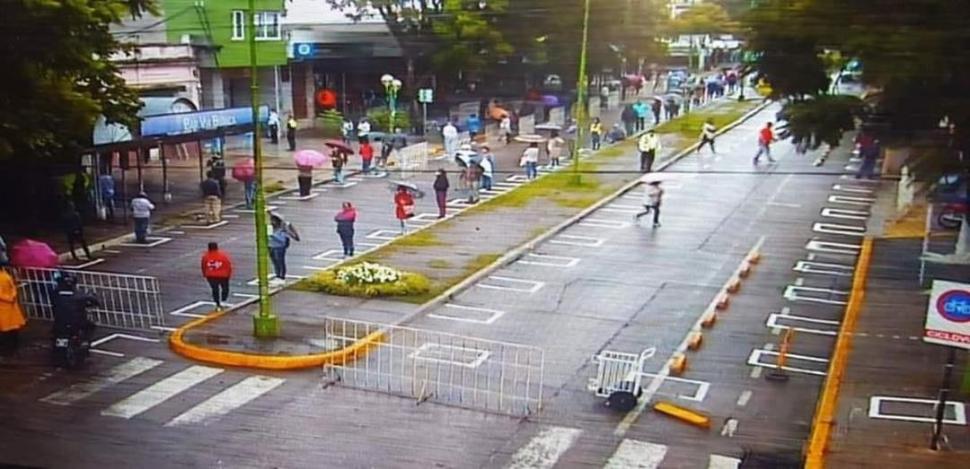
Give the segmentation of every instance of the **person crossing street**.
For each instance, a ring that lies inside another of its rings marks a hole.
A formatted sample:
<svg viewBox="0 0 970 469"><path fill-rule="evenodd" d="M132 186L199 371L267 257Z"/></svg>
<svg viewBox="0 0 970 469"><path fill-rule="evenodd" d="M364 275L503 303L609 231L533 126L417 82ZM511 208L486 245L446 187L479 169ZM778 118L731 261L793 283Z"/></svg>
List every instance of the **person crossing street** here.
<svg viewBox="0 0 970 469"><path fill-rule="evenodd" d="M769 122L759 131L758 144L758 150L753 159L753 164L757 165L761 156L765 155L770 163L776 161L771 157L770 148L771 144L776 140L773 130L773 124Z"/></svg>
<svg viewBox="0 0 970 469"><path fill-rule="evenodd" d="M700 153L701 149L706 145L709 145L712 154L716 154L715 145L714 147L717 129L714 124L712 119L707 119L702 128L699 145L697 146L696 153Z"/></svg>
<svg viewBox="0 0 970 469"><path fill-rule="evenodd" d="M650 181L643 195L643 205L645 210L634 215L634 220L638 221L642 216L653 213L653 227L656 228L661 226L659 221L660 209L664 192L660 186L662 182L658 181Z"/></svg>
<svg viewBox="0 0 970 469"><path fill-rule="evenodd" d="M201 259L201 270L203 275L210 287L213 301L217 310L222 310L223 303L229 298L229 281L232 275L232 264L231 260L227 254L220 250L217 242L209 242L207 250L203 255Z"/></svg>

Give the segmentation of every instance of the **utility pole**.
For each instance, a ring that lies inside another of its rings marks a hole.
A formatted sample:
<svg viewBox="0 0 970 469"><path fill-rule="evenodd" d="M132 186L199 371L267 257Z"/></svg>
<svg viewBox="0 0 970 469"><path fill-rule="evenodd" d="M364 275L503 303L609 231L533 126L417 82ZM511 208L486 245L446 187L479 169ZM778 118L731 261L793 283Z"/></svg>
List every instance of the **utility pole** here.
<svg viewBox="0 0 970 469"><path fill-rule="evenodd" d="M259 307L257 315L253 317L254 337L265 338L277 337L279 331L278 317L272 314L268 280L268 240L264 189L263 180L263 160L260 135L259 94L259 88L256 43L256 15L255 0L248 0L249 18L247 31L250 51L251 101L253 128L253 145L256 189L255 200L255 215L257 274L258 281Z"/></svg>
<svg viewBox="0 0 970 469"><path fill-rule="evenodd" d="M587 65L588 32L590 9L590 0L585 0L584 5L583 37L582 39L580 60L579 63L576 110L576 139L574 143L573 162L573 167L574 175L573 182L578 185L581 181L579 169L580 150L582 149L585 139L586 128L587 124L586 119L587 112L586 107L586 99L588 92Z"/></svg>

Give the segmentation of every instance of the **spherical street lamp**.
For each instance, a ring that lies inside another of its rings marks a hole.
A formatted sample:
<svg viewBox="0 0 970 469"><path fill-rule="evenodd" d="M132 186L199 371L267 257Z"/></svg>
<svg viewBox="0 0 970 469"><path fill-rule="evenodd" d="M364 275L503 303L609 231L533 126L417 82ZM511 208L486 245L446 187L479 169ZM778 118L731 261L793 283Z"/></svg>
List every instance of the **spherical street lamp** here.
<svg viewBox="0 0 970 469"><path fill-rule="evenodd" d="M380 79L381 84L384 86L386 98L388 103L389 111L388 129L385 130L389 133L394 133L394 121L396 114L396 105L398 93L403 85L402 81L389 74L384 74Z"/></svg>

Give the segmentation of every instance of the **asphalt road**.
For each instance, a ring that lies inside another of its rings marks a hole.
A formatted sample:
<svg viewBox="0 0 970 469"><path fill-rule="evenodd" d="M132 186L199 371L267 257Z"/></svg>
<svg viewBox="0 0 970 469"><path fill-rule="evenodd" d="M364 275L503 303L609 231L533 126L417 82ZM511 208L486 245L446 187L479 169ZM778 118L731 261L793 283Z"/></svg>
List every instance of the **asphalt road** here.
<svg viewBox="0 0 970 469"><path fill-rule="evenodd" d="M97 356L82 373L47 369L40 350L26 349L16 361L0 361L0 416L0 463L42 467L589 467L642 468L735 467L744 447L777 456L799 451L807 434L842 309L851 276L793 271L797 261L815 262L800 267L841 273L853 265L857 234L819 233L849 228L813 227L817 222L864 227L864 221L821 217L823 207L866 211L865 200L830 199L831 195L860 197L874 185L840 177L847 156L833 158L821 168L811 166L812 155L798 157L785 141L775 145L776 164L751 165L756 131L777 109L771 108L718 139L719 156L690 157L670 168L660 228L631 219L641 200L639 188L607 205L526 256L457 296L452 302L409 324L416 328L541 348L542 413L523 418L478 411L466 394L419 392L427 401L405 398L378 391L392 385L352 380L331 384L319 370L281 374L200 366L173 356L161 345L118 338L103 346L125 356ZM708 431L650 412L623 414L609 409L585 387L596 371L590 357L605 350L635 353L654 346L657 353L643 365L645 373L662 373L664 364L751 249L760 241L763 258L714 327L706 332L702 349L688 354L688 369L678 380L659 381L654 397L708 413L714 424ZM766 367L748 365L753 353L768 365L785 327L796 327L788 383L766 382ZM451 344L443 354L440 345L422 349L430 361L452 363L467 369L518 360L505 355L483 355ZM487 389L495 383L461 382L465 387ZM516 387L502 390L510 398L529 392ZM821 244L805 249L812 238L845 246ZM186 250L173 239L171 257Z"/></svg>

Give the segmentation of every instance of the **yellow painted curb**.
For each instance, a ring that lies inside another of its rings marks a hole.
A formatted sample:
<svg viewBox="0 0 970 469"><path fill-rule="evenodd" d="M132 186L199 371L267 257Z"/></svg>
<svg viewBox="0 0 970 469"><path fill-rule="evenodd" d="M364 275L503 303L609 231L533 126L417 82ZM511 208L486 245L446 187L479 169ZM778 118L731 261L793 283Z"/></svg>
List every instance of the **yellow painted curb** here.
<svg viewBox="0 0 970 469"><path fill-rule="evenodd" d="M677 353L672 357L670 369L673 374L677 376L682 375L686 369L687 365L687 357L682 353Z"/></svg>
<svg viewBox="0 0 970 469"><path fill-rule="evenodd" d="M178 355L202 362L221 365L268 370L295 370L322 366L328 364L344 364L363 357L370 348L383 341L384 331L374 332L358 340L353 344L342 349L318 354L284 356L278 355L263 355L207 348L185 342L183 336L186 331L222 317L226 312L222 311L213 313L185 324L174 331L169 340L170 348Z"/></svg>
<svg viewBox="0 0 970 469"><path fill-rule="evenodd" d="M729 295L725 294L721 294L721 296L719 297L715 306L715 310L722 311L727 309L730 303L730 299Z"/></svg>
<svg viewBox="0 0 970 469"><path fill-rule="evenodd" d="M728 293L733 294L737 293L741 287L741 282L740 278L733 278L728 284L726 290Z"/></svg>
<svg viewBox="0 0 970 469"><path fill-rule="evenodd" d="M743 279L748 277L751 273L752 267L751 263L747 261L745 261L742 265L742 266L738 273L739 277Z"/></svg>
<svg viewBox="0 0 970 469"><path fill-rule="evenodd" d="M701 346L703 342L703 335L700 331L692 333L688 341L688 349L694 351L698 350Z"/></svg>
<svg viewBox="0 0 970 469"><path fill-rule="evenodd" d="M718 318L716 313L713 311L711 311L703 318L701 323L702 327L707 328L711 328L716 322Z"/></svg>
<svg viewBox="0 0 970 469"><path fill-rule="evenodd" d="M747 262L753 265L759 263L761 259L761 255L760 252L754 252L749 255L747 259Z"/></svg>
<svg viewBox="0 0 970 469"><path fill-rule="evenodd" d="M873 241L871 237L865 237L856 265L851 292L827 373L826 380L813 418L812 429L806 452L806 469L822 469L825 465L825 458L831 433L835 423L834 417L844 373L847 364L853 333L864 301L866 284L871 260Z"/></svg>
<svg viewBox="0 0 970 469"><path fill-rule="evenodd" d="M654 410L664 414L678 419L695 426L706 429L710 429L710 421L709 417L699 412L695 411L664 401L660 401L653 406Z"/></svg>

